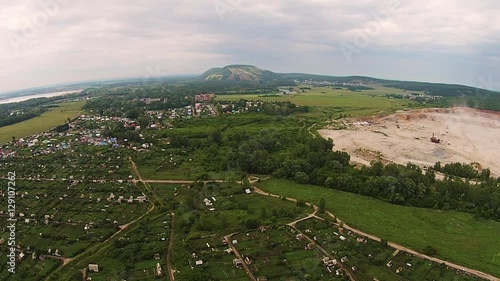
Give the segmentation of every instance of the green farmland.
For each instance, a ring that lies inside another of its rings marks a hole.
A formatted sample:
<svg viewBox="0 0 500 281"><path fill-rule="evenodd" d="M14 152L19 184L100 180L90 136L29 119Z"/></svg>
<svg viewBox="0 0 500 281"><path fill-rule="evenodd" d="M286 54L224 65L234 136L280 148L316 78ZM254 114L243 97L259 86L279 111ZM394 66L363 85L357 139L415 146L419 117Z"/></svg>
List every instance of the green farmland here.
<svg viewBox="0 0 500 281"><path fill-rule="evenodd" d="M473 215L459 212L434 210L406 207L394 205L375 199L358 195L315 186L297 184L293 182L281 180L269 180L258 185L264 190L279 195L300 198L317 204L322 197L326 200L327 209L351 226L389 241L401 244L419 251L430 245L437 249L438 257L469 267L500 276L500 242L497 237L500 232L500 222L491 220L475 219Z"/></svg>
<svg viewBox="0 0 500 281"><path fill-rule="evenodd" d="M300 106L309 106L327 109L330 112L334 112L350 114L354 116L363 116L386 112L391 112L401 109L415 107L414 103L407 99L389 99L384 95L389 94L404 94L404 90L382 87L378 87L373 90L367 90L355 92L344 89L335 89L331 87L315 87L295 95L283 95L278 93L274 95L242 94L221 95L216 98L216 101L237 101L241 99L252 100L258 100L267 102L276 101L289 101ZM299 87L295 90L299 92Z"/></svg>
<svg viewBox="0 0 500 281"><path fill-rule="evenodd" d="M85 102L84 101L61 103L60 102L59 107L54 108L38 117L15 124L0 128L0 144L11 140L13 136L17 138L24 137L43 132L59 125L64 124L68 118L74 118L80 111Z"/></svg>

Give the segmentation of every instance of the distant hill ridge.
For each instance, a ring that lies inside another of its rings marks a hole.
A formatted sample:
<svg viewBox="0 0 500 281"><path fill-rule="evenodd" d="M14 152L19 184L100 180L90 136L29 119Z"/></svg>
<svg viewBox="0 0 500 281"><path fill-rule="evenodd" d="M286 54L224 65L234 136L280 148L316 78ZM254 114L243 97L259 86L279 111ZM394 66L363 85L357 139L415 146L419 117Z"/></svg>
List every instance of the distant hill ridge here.
<svg viewBox="0 0 500 281"><path fill-rule="evenodd" d="M222 68L213 68L207 71L201 75L201 79L207 81L215 80L217 81L221 81L225 80L230 81L265 81L282 78L279 74L250 65L230 65Z"/></svg>
<svg viewBox="0 0 500 281"><path fill-rule="evenodd" d="M324 81L346 83L354 83L375 84L383 86L402 89L410 91L422 91L434 96L455 97L459 97L464 96L468 97L479 96L500 96L500 92L493 91L461 85L454 84L434 83L407 81L387 80L361 76L354 76L340 77L324 75L307 74L299 73L277 73L254 66L250 65L230 65L220 68L212 68L201 75L200 79L204 81L220 81L251 82L262 83L276 81L289 82L295 80L303 81L308 80Z"/></svg>

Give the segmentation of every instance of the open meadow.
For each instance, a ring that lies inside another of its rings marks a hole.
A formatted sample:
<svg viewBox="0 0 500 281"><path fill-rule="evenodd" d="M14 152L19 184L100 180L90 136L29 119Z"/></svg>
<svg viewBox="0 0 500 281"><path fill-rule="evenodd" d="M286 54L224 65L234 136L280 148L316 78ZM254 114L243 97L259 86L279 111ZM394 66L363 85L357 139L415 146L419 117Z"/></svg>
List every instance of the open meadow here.
<svg viewBox="0 0 500 281"><path fill-rule="evenodd" d="M298 198L317 204L321 198L325 198L327 208L346 224L386 240L407 246L421 252L425 247L432 245L437 251L438 257L466 266L500 276L500 242L497 237L500 232L500 222L492 220L476 219L473 215L459 212L434 210L400 206L387 203L380 200L316 186L298 184L290 181L278 180L270 180L259 184L259 187L268 192L283 196Z"/></svg>
<svg viewBox="0 0 500 281"><path fill-rule="evenodd" d="M51 108L50 111L46 112L40 116L29 120L0 128L0 143L3 143L12 140L12 137L20 138L43 132L66 122L68 118L72 118L76 117L85 103L83 100L78 102L70 102L60 103L58 107Z"/></svg>
<svg viewBox="0 0 500 281"><path fill-rule="evenodd" d="M237 101L241 99L252 100L257 100L269 102L276 101L289 101L299 106L307 106L318 107L339 114L349 114L353 116L364 116L382 113L392 112L399 109L415 107L416 103L407 99L388 99L385 94L405 94L404 90L384 87L377 87L373 90L351 91L344 88L340 89L333 87L323 87L301 86L296 89L296 94L285 95L278 93L271 95L245 94L241 94L221 95L216 97L216 101ZM305 87L310 87L310 90L299 90Z"/></svg>

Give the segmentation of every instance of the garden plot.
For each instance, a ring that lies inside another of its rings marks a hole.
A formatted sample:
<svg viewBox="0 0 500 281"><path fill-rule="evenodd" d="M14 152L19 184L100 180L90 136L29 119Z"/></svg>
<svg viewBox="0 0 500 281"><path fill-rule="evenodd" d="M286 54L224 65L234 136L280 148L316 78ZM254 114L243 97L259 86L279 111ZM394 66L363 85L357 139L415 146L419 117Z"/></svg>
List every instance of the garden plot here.
<svg viewBox="0 0 500 281"><path fill-rule="evenodd" d="M326 270L321 263L323 256L320 252L313 248L308 248L309 241L296 238L296 234L288 227L283 226L279 227L267 227L260 230L236 235L232 237L233 242L238 241L235 246L252 272L255 277L265 277L269 280L330 280L336 276Z"/></svg>
<svg viewBox="0 0 500 281"><path fill-rule="evenodd" d="M451 281L460 280L478 280L478 279L453 270L441 265L425 260L419 258L404 252L396 251L392 248L382 243L373 241L359 236L332 223L315 219L311 219L297 223L297 227L309 236L314 238L317 243L333 254L336 259L344 264L354 275L359 280L374 280L375 276L378 280L413 280L417 281L424 280L447 280Z"/></svg>

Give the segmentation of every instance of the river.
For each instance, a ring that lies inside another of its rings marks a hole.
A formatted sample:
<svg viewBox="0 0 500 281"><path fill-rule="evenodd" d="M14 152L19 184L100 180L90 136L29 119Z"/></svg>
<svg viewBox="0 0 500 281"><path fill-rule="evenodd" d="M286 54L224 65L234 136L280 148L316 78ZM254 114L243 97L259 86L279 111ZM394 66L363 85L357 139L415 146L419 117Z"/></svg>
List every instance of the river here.
<svg viewBox="0 0 500 281"><path fill-rule="evenodd" d="M15 97L5 99L1 99L3 97L0 97L0 105L1 104L12 103L24 101L31 99L38 98L46 97L47 98L51 97L60 96L76 93L83 91L81 88L80 90L76 90L60 92L47 93L43 94L38 94L25 96Z"/></svg>

